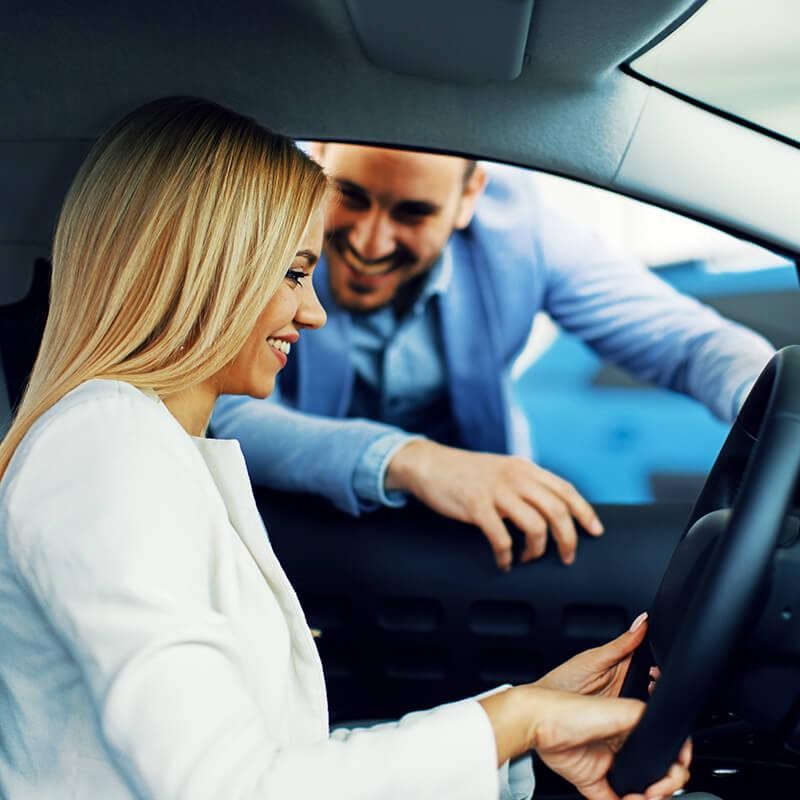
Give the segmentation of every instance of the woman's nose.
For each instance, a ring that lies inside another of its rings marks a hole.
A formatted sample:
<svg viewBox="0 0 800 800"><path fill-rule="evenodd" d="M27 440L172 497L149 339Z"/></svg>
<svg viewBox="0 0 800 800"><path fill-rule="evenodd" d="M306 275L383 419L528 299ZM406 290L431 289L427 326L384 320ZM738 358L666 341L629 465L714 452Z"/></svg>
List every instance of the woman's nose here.
<svg viewBox="0 0 800 800"><path fill-rule="evenodd" d="M326 312L321 304L315 291L312 284L304 293L304 296L299 306L295 319L296 324L301 327L309 329L316 329L320 328L325 324L327 317Z"/></svg>

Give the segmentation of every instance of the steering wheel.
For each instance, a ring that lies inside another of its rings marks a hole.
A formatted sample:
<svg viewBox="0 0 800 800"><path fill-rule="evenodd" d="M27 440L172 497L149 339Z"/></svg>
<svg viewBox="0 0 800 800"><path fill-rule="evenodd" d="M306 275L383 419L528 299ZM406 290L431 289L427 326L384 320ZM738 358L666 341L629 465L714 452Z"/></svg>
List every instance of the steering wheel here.
<svg viewBox="0 0 800 800"><path fill-rule="evenodd" d="M630 792L639 792L665 774L711 696L730 655L764 607L770 584L771 568L797 488L800 471L800 346L790 346L778 352L764 369L743 406L701 490L683 536L673 554L650 611L649 639L652 661L663 670L641 720L617 756L608 780L620 796Z"/></svg>

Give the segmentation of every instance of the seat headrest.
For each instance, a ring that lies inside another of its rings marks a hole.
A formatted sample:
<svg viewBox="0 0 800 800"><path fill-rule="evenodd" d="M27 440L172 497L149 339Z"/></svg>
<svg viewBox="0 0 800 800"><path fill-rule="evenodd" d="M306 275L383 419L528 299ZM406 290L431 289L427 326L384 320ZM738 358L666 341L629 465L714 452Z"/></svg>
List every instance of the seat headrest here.
<svg viewBox="0 0 800 800"><path fill-rule="evenodd" d="M0 306L11 304L21 301L30 291L33 281L34 270L33 265L36 258L48 255L47 248L30 245L22 245L6 243L0 243Z"/></svg>
<svg viewBox="0 0 800 800"><path fill-rule="evenodd" d="M2 370L10 408L15 408L18 404L34 363L40 344L48 312L51 269L50 262L44 258L38 257L26 264L22 263L16 265L17 271L29 273L27 290L19 296L24 281L9 279L3 286L10 290L3 296L0 305L0 366Z"/></svg>

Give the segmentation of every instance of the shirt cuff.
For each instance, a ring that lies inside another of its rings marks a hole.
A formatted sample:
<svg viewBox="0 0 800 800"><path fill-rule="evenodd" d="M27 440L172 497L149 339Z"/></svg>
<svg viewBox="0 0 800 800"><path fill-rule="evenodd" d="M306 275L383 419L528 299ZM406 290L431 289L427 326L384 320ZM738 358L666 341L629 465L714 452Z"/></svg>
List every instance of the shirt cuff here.
<svg viewBox="0 0 800 800"><path fill-rule="evenodd" d="M399 432L392 432L379 437L365 450L354 471L353 478L353 489L362 511L371 510L379 506L400 507L406 504L408 494L403 491L385 491L385 480L387 469L397 451L411 441L422 439L425 437Z"/></svg>
<svg viewBox="0 0 800 800"><path fill-rule="evenodd" d="M500 788L500 800L530 800L535 790L535 776L533 768L533 759L531 754L527 754L509 762L505 762L499 770Z"/></svg>

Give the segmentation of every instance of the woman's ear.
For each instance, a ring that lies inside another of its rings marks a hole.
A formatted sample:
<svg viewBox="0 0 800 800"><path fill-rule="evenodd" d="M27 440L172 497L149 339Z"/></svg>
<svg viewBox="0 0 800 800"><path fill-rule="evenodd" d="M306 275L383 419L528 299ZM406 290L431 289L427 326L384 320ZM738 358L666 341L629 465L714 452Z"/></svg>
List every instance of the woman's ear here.
<svg viewBox="0 0 800 800"><path fill-rule="evenodd" d="M465 183L455 223L455 228L460 229L466 228L470 223L475 211L476 204L488 183L488 176L484 168L478 163Z"/></svg>

